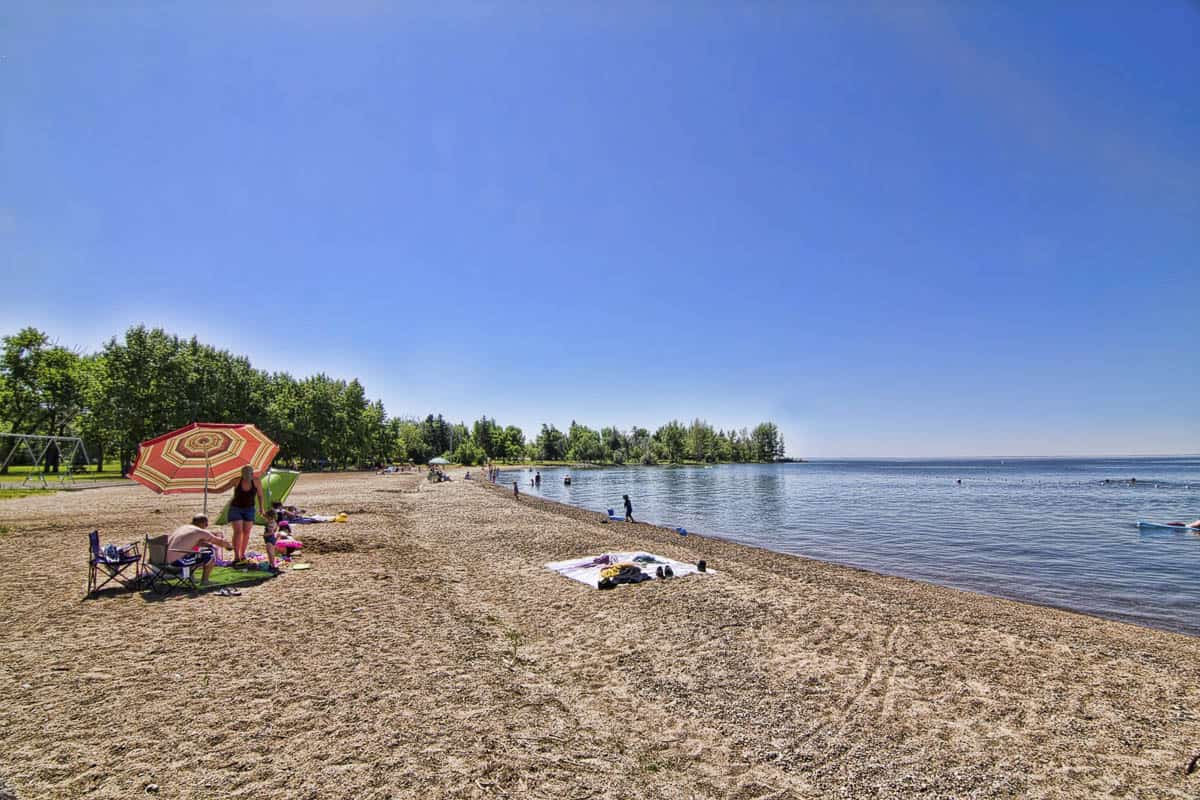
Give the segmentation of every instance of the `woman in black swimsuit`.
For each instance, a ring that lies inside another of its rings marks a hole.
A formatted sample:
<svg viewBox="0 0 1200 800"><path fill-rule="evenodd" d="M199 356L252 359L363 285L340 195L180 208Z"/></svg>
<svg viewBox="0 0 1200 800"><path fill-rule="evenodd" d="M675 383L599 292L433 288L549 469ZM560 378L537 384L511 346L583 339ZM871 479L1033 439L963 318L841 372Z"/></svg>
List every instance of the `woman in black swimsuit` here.
<svg viewBox="0 0 1200 800"><path fill-rule="evenodd" d="M240 478L224 488L234 487L234 495L231 501L228 517L233 527L233 536L234 564L244 562L250 534L255 519L256 503L260 514L264 509L263 491L260 480L254 476L253 468L249 466L242 467Z"/></svg>

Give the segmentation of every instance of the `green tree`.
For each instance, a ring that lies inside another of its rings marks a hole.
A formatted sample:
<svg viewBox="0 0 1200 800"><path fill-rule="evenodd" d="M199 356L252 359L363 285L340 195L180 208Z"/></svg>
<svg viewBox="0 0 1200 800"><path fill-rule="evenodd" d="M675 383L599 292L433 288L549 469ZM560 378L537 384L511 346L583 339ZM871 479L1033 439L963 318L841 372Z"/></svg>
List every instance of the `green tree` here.
<svg viewBox="0 0 1200 800"><path fill-rule="evenodd" d="M503 429L492 419L484 416L473 424L471 435L474 441L486 454L488 458L498 458L503 457L507 444Z"/></svg>
<svg viewBox="0 0 1200 800"><path fill-rule="evenodd" d="M606 427L599 431L606 458L617 464L624 464L628 459L630 450L628 437L615 427Z"/></svg>
<svg viewBox="0 0 1200 800"><path fill-rule="evenodd" d="M783 442L776 425L770 422L763 422L756 426L751 434L752 458L757 461L770 461L784 456Z"/></svg>
<svg viewBox="0 0 1200 800"><path fill-rule="evenodd" d="M436 451L429 445L425 435L425 431L422 423L411 420L406 420L399 425L399 437L406 459L418 464L424 464L434 457Z"/></svg>
<svg viewBox="0 0 1200 800"><path fill-rule="evenodd" d="M717 452L716 435L710 425L697 417L691 424L687 430L686 441L686 448L689 458L696 461L705 462L712 462L717 460Z"/></svg>
<svg viewBox="0 0 1200 800"><path fill-rule="evenodd" d="M187 390L187 376L179 374L183 362L178 356L181 346L179 338L170 336L160 329L149 330L142 325L127 330L123 342L113 338L104 347L103 354L108 374L107 392L101 397L96 410L103 428L117 432L116 443L123 473L128 471L140 442L193 421L195 409Z"/></svg>
<svg viewBox="0 0 1200 800"><path fill-rule="evenodd" d="M505 427L504 431L505 437L505 449L504 453L501 457L506 460L511 462L522 461L525 457L525 437L522 430L516 426L510 425Z"/></svg>
<svg viewBox="0 0 1200 800"><path fill-rule="evenodd" d="M457 445L452 455L449 460L459 464L471 466L482 464L487 459L487 455L484 450L468 437L464 437Z"/></svg>
<svg viewBox="0 0 1200 800"><path fill-rule="evenodd" d="M426 446L430 453L438 455L449 452L451 448L450 437L451 432L450 427L440 413L436 418L432 415L427 416L422 425L422 432L425 440Z"/></svg>
<svg viewBox="0 0 1200 800"><path fill-rule="evenodd" d="M102 354L93 354L81 359L80 367L83 401L83 407L76 423L78 434L82 437L89 454L94 461L98 472L102 468L106 455L115 448L120 439L120 431L110 426L100 411L110 388L107 362Z"/></svg>
<svg viewBox="0 0 1200 800"><path fill-rule="evenodd" d="M16 334L3 338L3 352L0 356L0 377L3 381L4 390L0 397L0 419L3 419L8 429L18 433L35 433L41 410L41 362L49 346L48 336L35 328L27 326Z"/></svg>
<svg viewBox="0 0 1200 800"><path fill-rule="evenodd" d="M29 327L3 339L3 351L0 355L0 418L3 422L3 429L23 433L61 436L74 434L76 421L84 409L87 374L81 355L64 347L51 344L47 336L36 328ZM47 451L47 462L52 470L58 471L57 451L52 448ZM7 456L12 443L5 441L0 459Z"/></svg>
<svg viewBox="0 0 1200 800"><path fill-rule="evenodd" d="M652 437L658 446L658 451L662 458L671 463L680 463L686 451L686 444L687 432L681 423L676 420L672 420L658 429Z"/></svg>
<svg viewBox="0 0 1200 800"><path fill-rule="evenodd" d="M599 433L592 429L572 421L568 435L568 450L567 457L571 460L583 462L598 462L604 460L604 450Z"/></svg>
<svg viewBox="0 0 1200 800"><path fill-rule="evenodd" d="M537 438L537 453L536 458L544 460L561 460L565 458L567 447L566 440L561 431L552 425L543 424L541 432Z"/></svg>

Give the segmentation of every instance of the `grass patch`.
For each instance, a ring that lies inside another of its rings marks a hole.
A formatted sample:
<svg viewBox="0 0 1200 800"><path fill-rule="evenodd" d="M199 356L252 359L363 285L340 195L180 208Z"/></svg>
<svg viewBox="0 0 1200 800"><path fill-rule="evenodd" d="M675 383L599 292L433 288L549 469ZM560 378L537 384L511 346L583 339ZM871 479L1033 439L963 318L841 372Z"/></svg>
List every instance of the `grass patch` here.
<svg viewBox="0 0 1200 800"><path fill-rule="evenodd" d="M107 462L98 472L95 465L88 466L85 471L75 471L72 476L74 481L115 480L122 478L119 462ZM0 475L0 481L23 481L30 475L34 476L32 480L37 481L37 475L43 470L27 465L10 465L7 472ZM46 472L45 477L47 484L56 485L60 483L60 478L65 478L67 470L64 466L59 473Z"/></svg>
<svg viewBox="0 0 1200 800"><path fill-rule="evenodd" d="M201 586L200 592L205 593L228 587L243 587L256 585L275 577L268 572L257 570L241 570L226 566L218 566L213 568L209 582ZM159 599L160 595L152 590L147 589L143 594L147 599ZM178 594L181 590L185 595L189 590L177 588L173 594ZM198 574L195 580L199 586L200 578Z"/></svg>
<svg viewBox="0 0 1200 800"><path fill-rule="evenodd" d="M259 583L274 577L271 573L260 570L240 570L229 567L218 566L213 568L208 585L218 588L225 586L245 585Z"/></svg>
<svg viewBox="0 0 1200 800"><path fill-rule="evenodd" d="M11 499L16 499L33 495L39 495L54 494L54 489L26 488L0 488L0 500Z"/></svg>

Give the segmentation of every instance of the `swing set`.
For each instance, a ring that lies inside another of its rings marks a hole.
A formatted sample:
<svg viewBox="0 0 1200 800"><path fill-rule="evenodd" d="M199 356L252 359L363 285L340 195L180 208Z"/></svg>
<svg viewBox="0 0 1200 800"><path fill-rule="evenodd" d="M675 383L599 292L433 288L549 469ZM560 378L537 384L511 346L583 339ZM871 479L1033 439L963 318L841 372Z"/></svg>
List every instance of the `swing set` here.
<svg viewBox="0 0 1200 800"><path fill-rule="evenodd" d="M31 481L35 481L35 488L50 488L46 479L47 455L54 453L60 466L57 477L60 485L65 484L74 485L74 467L78 459L85 466L89 464L86 448L80 437L0 433L0 441L10 442L7 454L0 465L0 473L14 462L14 458L19 454L26 455L32 468L26 475L20 487L25 488L30 486Z"/></svg>

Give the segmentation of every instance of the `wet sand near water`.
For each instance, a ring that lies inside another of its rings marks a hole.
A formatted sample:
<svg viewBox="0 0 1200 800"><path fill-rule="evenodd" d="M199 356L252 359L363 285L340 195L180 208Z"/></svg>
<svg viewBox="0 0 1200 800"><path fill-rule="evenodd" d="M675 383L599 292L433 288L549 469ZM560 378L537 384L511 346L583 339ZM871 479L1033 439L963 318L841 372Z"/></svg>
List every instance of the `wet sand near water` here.
<svg viewBox="0 0 1200 800"><path fill-rule="evenodd" d="M135 486L0 501L0 782L18 798L126 798L152 792L160 798L489 797L574 798L1065 797L1190 798L1200 795L1200 776L1183 770L1200 746L1200 639L850 569L645 525L601 524L599 516L460 479L449 483L429 484L416 474L303 475L293 501L317 513L351 512L349 523L297 527L311 570L282 576L230 598L209 594L150 602L133 593L83 602L87 530L100 526L104 542L124 542L167 531L199 508L196 496L158 496ZM705 558L718 574L644 583L603 593L550 573L541 564L610 550L645 550L684 561Z"/></svg>

